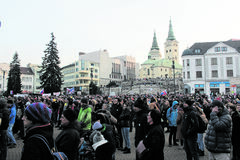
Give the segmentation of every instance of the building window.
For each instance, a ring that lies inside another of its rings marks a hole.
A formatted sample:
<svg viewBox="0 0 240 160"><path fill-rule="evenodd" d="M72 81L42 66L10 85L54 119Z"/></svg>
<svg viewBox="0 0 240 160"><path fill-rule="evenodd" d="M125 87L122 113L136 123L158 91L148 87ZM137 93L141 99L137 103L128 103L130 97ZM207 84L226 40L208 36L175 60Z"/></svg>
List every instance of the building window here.
<svg viewBox="0 0 240 160"><path fill-rule="evenodd" d="M99 70L95 69L95 73L98 73L98 71Z"/></svg>
<svg viewBox="0 0 240 160"><path fill-rule="evenodd" d="M216 70L212 70L212 77L217 78L218 76L218 71Z"/></svg>
<svg viewBox="0 0 240 160"><path fill-rule="evenodd" d="M168 53L168 50L166 50L166 53Z"/></svg>
<svg viewBox="0 0 240 160"><path fill-rule="evenodd" d="M202 78L202 71L196 71L196 78Z"/></svg>
<svg viewBox="0 0 240 160"><path fill-rule="evenodd" d="M220 52L220 47L215 47L215 52Z"/></svg>
<svg viewBox="0 0 240 160"><path fill-rule="evenodd" d="M233 77L233 70L227 70L227 77Z"/></svg>
<svg viewBox="0 0 240 160"><path fill-rule="evenodd" d="M202 66L202 60L200 59L196 59L196 66Z"/></svg>
<svg viewBox="0 0 240 160"><path fill-rule="evenodd" d="M202 51L199 49L195 49L194 52L196 53L200 53Z"/></svg>
<svg viewBox="0 0 240 160"><path fill-rule="evenodd" d="M168 51L171 52L171 49Z"/></svg>
<svg viewBox="0 0 240 160"><path fill-rule="evenodd" d="M190 66L190 61L191 60L187 59L187 66Z"/></svg>
<svg viewBox="0 0 240 160"><path fill-rule="evenodd" d="M226 64L233 64L232 57L226 57Z"/></svg>
<svg viewBox="0 0 240 160"><path fill-rule="evenodd" d="M190 79L190 72L188 70L187 74L187 78Z"/></svg>
<svg viewBox="0 0 240 160"><path fill-rule="evenodd" d="M94 66L93 62L92 64L91 62L91 66Z"/></svg>
<svg viewBox="0 0 240 160"><path fill-rule="evenodd" d="M211 58L211 65L217 65L217 58Z"/></svg>
<svg viewBox="0 0 240 160"><path fill-rule="evenodd" d="M183 72L183 77L185 80L185 72Z"/></svg>
<svg viewBox="0 0 240 160"><path fill-rule="evenodd" d="M222 51L227 51L227 47L222 47Z"/></svg>
<svg viewBox="0 0 240 160"><path fill-rule="evenodd" d="M150 75L150 70L148 68L148 75Z"/></svg>
<svg viewBox="0 0 240 160"><path fill-rule="evenodd" d="M184 61L185 62L183 59L183 68L185 65Z"/></svg>

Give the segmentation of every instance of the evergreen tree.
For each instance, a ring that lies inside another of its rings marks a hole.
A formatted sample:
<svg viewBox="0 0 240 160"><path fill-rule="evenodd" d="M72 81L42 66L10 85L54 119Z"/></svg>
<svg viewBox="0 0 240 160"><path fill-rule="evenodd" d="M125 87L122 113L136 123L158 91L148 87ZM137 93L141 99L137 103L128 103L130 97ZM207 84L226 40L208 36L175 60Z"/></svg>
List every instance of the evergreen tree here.
<svg viewBox="0 0 240 160"><path fill-rule="evenodd" d="M53 92L57 92L61 91L61 86L63 83L63 79L62 81L63 76L61 72L59 56L58 55L57 44L54 42L55 38L52 32L51 34L51 41L46 45L47 47L48 48L44 51L45 55L42 59L43 59L41 69L39 72L40 74L40 85L39 89L44 89L44 93L49 93L53 94Z"/></svg>
<svg viewBox="0 0 240 160"><path fill-rule="evenodd" d="M13 61L10 64L10 70L8 76L7 90L7 94L10 94L10 91L13 91L13 94L21 93L21 86L22 88L21 82L21 78L20 65L20 61L18 57L18 53L16 52L13 57Z"/></svg>

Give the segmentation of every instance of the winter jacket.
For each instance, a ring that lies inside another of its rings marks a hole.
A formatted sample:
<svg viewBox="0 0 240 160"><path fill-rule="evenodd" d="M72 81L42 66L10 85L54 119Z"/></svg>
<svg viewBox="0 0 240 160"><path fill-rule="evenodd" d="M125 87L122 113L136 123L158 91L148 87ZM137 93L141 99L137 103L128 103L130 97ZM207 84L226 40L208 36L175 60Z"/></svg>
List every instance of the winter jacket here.
<svg viewBox="0 0 240 160"><path fill-rule="evenodd" d="M0 109L0 115L1 121L0 130L7 130L9 125L9 114L10 114L8 109L7 108L5 109Z"/></svg>
<svg viewBox="0 0 240 160"><path fill-rule="evenodd" d="M176 101L174 101L171 108L168 109L167 112L166 116L169 122L169 126L175 126L176 128L177 124L177 118L178 112L177 114L177 109L178 108L174 109L174 106L179 103Z"/></svg>
<svg viewBox="0 0 240 160"><path fill-rule="evenodd" d="M161 126L162 125L154 125L150 126L150 129L148 133L143 140L143 143L148 150L148 152L143 156L142 160L164 160L164 151L163 153L165 142L165 138L163 130Z"/></svg>
<svg viewBox="0 0 240 160"><path fill-rule="evenodd" d="M240 116L239 112L235 111L234 112L232 115L232 144L240 144L240 135L239 137L240 129Z"/></svg>
<svg viewBox="0 0 240 160"><path fill-rule="evenodd" d="M119 125L122 127L130 127L130 119L131 113L129 109L128 108L124 108L126 109L122 110L122 112L120 116L119 117Z"/></svg>
<svg viewBox="0 0 240 160"><path fill-rule="evenodd" d="M205 145L208 150L209 151L215 153L230 153L231 149L231 135L232 127L231 129L232 124L232 120L227 109L225 108L224 108L222 113L218 116L216 112L211 112L210 117L210 119L207 132L206 131L205 141Z"/></svg>
<svg viewBox="0 0 240 160"><path fill-rule="evenodd" d="M100 141L94 144L93 147L95 151L95 160L112 160L112 157L115 151L115 146L114 148L113 144L109 143L107 140L104 140Z"/></svg>
<svg viewBox="0 0 240 160"><path fill-rule="evenodd" d="M121 104L117 103L119 104L112 104L112 107L110 109L111 114L118 120L119 120L119 117L122 112L122 108Z"/></svg>
<svg viewBox="0 0 240 160"><path fill-rule="evenodd" d="M70 160L77 160L78 147L80 142L80 136L79 132L74 126L74 124L70 123L71 124L63 128L63 129L60 134L56 137L56 145L59 152L64 152L68 158Z"/></svg>
<svg viewBox="0 0 240 160"><path fill-rule="evenodd" d="M15 104L12 104L9 110L10 110L9 123L10 124L14 124L15 123L16 115L16 108Z"/></svg>
<svg viewBox="0 0 240 160"><path fill-rule="evenodd" d="M196 114L197 114L195 110L191 105L190 107L184 108L183 107L184 112L182 126L181 131L183 138L196 138L197 136L197 130L199 125L198 120Z"/></svg>
<svg viewBox="0 0 240 160"><path fill-rule="evenodd" d="M135 116L134 123L135 121L135 147L137 147L138 143L142 140L143 140L148 131L147 115L147 111L144 110L140 110L142 111L137 112Z"/></svg>
<svg viewBox="0 0 240 160"><path fill-rule="evenodd" d="M78 116L78 119L77 120L81 123L82 129L83 130L90 130L91 128L91 114L92 110L89 106L85 105L83 105L80 109Z"/></svg>
<svg viewBox="0 0 240 160"><path fill-rule="evenodd" d="M43 136L47 139L50 148L53 148L53 128L50 124L42 125L38 125L32 126L32 127L27 129L26 134L26 135L23 142L24 144L22 151L22 155L21 160L53 160L53 157L49 150L45 144L41 139L34 137L30 137L36 134L39 134Z"/></svg>

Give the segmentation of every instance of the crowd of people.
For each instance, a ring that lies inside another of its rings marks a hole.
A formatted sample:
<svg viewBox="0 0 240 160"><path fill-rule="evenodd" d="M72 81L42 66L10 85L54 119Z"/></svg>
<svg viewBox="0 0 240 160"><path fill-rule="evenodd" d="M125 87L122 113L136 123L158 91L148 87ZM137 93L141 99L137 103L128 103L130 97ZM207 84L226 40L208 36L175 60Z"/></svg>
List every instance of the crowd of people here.
<svg viewBox="0 0 240 160"><path fill-rule="evenodd" d="M238 135L240 132L240 101L238 95L223 95L211 96L196 94L191 95L177 94L168 94L166 95L124 95L116 96L90 95L86 96L66 95L45 97L39 96L15 97L4 97L0 99L0 160L6 160L8 149L15 148L17 144L14 135L23 140L24 145L22 151L21 160L39 159L53 159L52 152L49 152L45 144L39 136L44 137L49 147L65 154L69 160L82 160L86 159L107 160L116 160L115 156L116 150L120 150L124 154L128 154L132 152L133 148L138 148L139 144L143 145L145 149L140 155L136 153L136 159L148 160L149 159L164 160L165 133L169 131L169 138L166 142L168 147L177 146L185 150L187 160L198 160L200 156L206 156L205 149L207 149L210 160L230 159L235 160L240 160L240 139ZM135 130L135 137L134 141L135 147L131 146L130 136L129 133ZM55 139L53 137L53 127L57 127L61 131Z"/></svg>

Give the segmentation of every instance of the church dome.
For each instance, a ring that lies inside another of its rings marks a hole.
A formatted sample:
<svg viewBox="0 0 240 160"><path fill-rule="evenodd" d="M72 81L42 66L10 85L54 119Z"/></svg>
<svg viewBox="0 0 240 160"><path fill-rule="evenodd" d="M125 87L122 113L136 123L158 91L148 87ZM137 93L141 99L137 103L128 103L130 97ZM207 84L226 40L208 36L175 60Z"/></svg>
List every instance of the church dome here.
<svg viewBox="0 0 240 160"><path fill-rule="evenodd" d="M188 48L189 49L185 49L182 54L182 56L191 55L193 54L192 50Z"/></svg>

